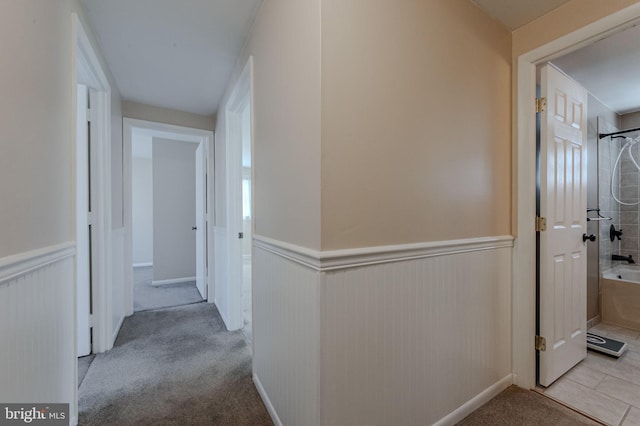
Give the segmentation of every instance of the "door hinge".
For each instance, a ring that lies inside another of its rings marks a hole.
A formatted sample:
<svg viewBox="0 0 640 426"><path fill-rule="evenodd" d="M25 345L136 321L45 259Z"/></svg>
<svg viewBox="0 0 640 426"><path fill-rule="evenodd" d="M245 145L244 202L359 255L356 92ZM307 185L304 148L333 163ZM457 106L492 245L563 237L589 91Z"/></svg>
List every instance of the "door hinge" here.
<svg viewBox="0 0 640 426"><path fill-rule="evenodd" d="M89 327L93 327L94 325L94 317L91 313L89 316Z"/></svg>
<svg viewBox="0 0 640 426"><path fill-rule="evenodd" d="M94 119L93 114L94 110L90 108L88 108L86 118L88 122L90 122L94 121Z"/></svg>
<svg viewBox="0 0 640 426"><path fill-rule="evenodd" d="M537 232L541 232L546 231L547 227L546 218L542 217L536 217L535 222L535 231Z"/></svg>
<svg viewBox="0 0 640 426"><path fill-rule="evenodd" d="M536 98L535 101L535 107L536 113L539 113L545 111L547 106L547 99L543 97L544 98Z"/></svg>
<svg viewBox="0 0 640 426"><path fill-rule="evenodd" d="M92 225L94 220L94 216L92 212L88 212L87 215L87 223L88 225Z"/></svg>
<svg viewBox="0 0 640 426"><path fill-rule="evenodd" d="M542 351L546 351L546 340L544 337L537 335L535 337L535 350Z"/></svg>

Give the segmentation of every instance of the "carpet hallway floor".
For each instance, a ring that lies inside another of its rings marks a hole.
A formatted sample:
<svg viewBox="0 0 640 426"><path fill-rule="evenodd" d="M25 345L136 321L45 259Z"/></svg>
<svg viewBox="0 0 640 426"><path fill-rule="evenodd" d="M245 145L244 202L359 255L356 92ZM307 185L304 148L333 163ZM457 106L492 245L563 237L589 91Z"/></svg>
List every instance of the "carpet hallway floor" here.
<svg viewBox="0 0 640 426"><path fill-rule="evenodd" d="M79 425L86 425L273 425L270 417L256 390L251 377L251 354L241 331L228 332L214 305L205 303L135 313L125 320L113 349L95 356L79 389Z"/></svg>

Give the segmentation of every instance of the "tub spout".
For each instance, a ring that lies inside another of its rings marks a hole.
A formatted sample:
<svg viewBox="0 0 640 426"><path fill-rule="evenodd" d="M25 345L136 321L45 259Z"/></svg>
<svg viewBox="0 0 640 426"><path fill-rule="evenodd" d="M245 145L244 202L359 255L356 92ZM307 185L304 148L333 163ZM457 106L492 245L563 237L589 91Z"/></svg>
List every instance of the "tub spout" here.
<svg viewBox="0 0 640 426"><path fill-rule="evenodd" d="M612 260L615 261L625 261L629 263L630 264L635 264L635 262L631 255L625 256L614 254L612 254Z"/></svg>

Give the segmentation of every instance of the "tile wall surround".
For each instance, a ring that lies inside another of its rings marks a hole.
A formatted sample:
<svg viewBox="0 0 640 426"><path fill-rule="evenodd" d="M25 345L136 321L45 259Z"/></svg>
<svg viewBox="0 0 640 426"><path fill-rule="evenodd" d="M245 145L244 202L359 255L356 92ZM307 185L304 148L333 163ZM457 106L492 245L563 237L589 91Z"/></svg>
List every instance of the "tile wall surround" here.
<svg viewBox="0 0 640 426"><path fill-rule="evenodd" d="M609 235L611 223L615 225L617 229L621 227L621 207L613 198L610 191L611 177L617 157L622 146L620 140L607 138L600 141L598 149L599 208L601 216L612 217L612 221L599 221L599 227L600 271L606 271L614 265L611 259L612 254L622 254L621 241L616 240L612 243ZM617 131L615 127L599 118L598 123L601 132L610 132ZM620 171L623 167L619 166L613 184L613 190L620 195L621 187ZM625 210L625 226L631 222L629 210ZM631 189L625 189L624 195L628 195ZM627 231L623 225L624 237L626 237ZM637 229L637 213L636 215L636 233ZM628 227L630 234L634 231ZM589 216L596 216L592 212ZM638 192L636 188L636 197Z"/></svg>
<svg viewBox="0 0 640 426"><path fill-rule="evenodd" d="M611 254L632 255L637 261L640 257L640 209L638 205L621 205L612 198L610 188L611 173L614 167L618 154L626 142L624 139L618 138L612 140L608 138L602 140L599 144L599 198L601 213L606 216L610 216L615 219L608 223L600 222L600 262L601 272L607 269L620 262L611 262ZM633 204L640 202L640 173L629 156L626 150L620 160L614 181L614 190L620 200ZM621 128L637 127L640 115L637 113L621 116ZM623 231L622 240L611 243L609 236L609 228L612 223L619 229ZM608 133L618 130L614 126L599 118L598 123L602 132ZM640 142L629 150L639 164L640 162ZM628 134L635 138L638 134Z"/></svg>

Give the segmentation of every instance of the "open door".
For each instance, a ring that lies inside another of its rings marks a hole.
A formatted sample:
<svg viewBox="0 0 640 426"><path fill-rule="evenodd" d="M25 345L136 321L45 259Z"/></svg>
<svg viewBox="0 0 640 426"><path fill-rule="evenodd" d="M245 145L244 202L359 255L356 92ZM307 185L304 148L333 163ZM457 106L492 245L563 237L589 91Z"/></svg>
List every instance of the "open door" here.
<svg viewBox="0 0 640 426"><path fill-rule="evenodd" d="M197 148L195 154L195 166L196 216L196 224L195 228L196 234L196 284L199 292L203 300L207 300L206 264L205 260L206 248L206 243L205 232L206 222L205 218L206 214L205 189L205 166L204 143L200 143Z"/></svg>
<svg viewBox="0 0 640 426"><path fill-rule="evenodd" d="M90 166L90 137L88 113L89 105L89 92L86 85L77 85L77 105L76 178L76 248L77 314L77 348L79 357L88 355L92 352L91 341L91 328L90 323L91 305L90 296L91 292L90 225L89 217L90 213Z"/></svg>
<svg viewBox="0 0 640 426"><path fill-rule="evenodd" d="M583 240L583 235L586 231L586 202L587 198L586 159L586 110L587 94L586 90L548 63L541 68L541 97L546 99L546 106L540 113L540 191L539 250L539 345L539 384L548 386L580 361L586 357L586 244ZM546 218L546 229L543 223Z"/></svg>

